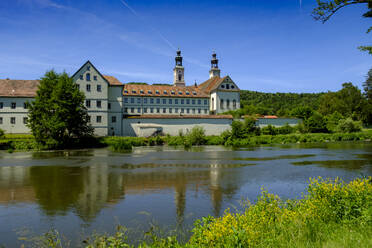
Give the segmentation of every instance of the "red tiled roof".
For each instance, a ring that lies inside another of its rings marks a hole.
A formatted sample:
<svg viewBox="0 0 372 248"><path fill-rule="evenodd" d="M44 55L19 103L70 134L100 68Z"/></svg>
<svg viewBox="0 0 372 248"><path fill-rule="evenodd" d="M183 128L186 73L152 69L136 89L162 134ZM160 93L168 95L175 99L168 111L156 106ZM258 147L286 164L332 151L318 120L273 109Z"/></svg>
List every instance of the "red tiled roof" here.
<svg viewBox="0 0 372 248"><path fill-rule="evenodd" d="M36 92L38 89L39 84L39 80L18 80L4 79L0 79L0 96L7 97L34 97L36 96Z"/></svg>
<svg viewBox="0 0 372 248"><path fill-rule="evenodd" d="M263 118L268 119L277 119L278 117L274 115L266 115L264 116L263 117Z"/></svg>
<svg viewBox="0 0 372 248"><path fill-rule="evenodd" d="M233 116L231 115L138 115L136 116L128 116L128 118L133 119L233 119Z"/></svg>
<svg viewBox="0 0 372 248"><path fill-rule="evenodd" d="M145 85L129 84L124 85L123 94L125 96L152 96L157 97L161 96L166 97L179 97L202 98L209 98L209 95L202 91L201 91L199 87L193 86L180 87L169 85Z"/></svg>
<svg viewBox="0 0 372 248"><path fill-rule="evenodd" d="M114 86L116 85L123 86L123 85L118 79L113 76L105 75L102 76L108 81L110 85Z"/></svg>
<svg viewBox="0 0 372 248"><path fill-rule="evenodd" d="M200 88L207 93L209 93L213 90L217 88L226 78L227 76L223 77L225 78L220 78L219 76L215 76L211 78L199 85Z"/></svg>

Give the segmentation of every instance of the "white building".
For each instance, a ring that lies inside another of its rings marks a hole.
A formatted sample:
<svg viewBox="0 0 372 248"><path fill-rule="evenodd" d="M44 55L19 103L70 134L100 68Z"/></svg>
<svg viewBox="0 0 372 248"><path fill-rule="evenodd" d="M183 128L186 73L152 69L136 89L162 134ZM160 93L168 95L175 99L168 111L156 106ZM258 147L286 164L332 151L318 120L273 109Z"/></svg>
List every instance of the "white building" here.
<svg viewBox="0 0 372 248"><path fill-rule="evenodd" d="M240 108L240 100L239 89L229 76L221 78L216 54L212 54L210 76L208 80L199 85L186 86L184 75L185 70L182 64L181 52L177 51L175 62L173 85L124 84L112 76L102 75L90 61L86 62L72 77L86 97L85 103L90 117L90 123L94 128L95 134L100 136L115 135L139 135L150 132L136 131L142 119L146 119L146 127L153 127L154 132L175 133L176 129L185 126L192 128L193 125L200 125L211 128L210 131L219 133L227 129L233 117L229 116L214 115ZM27 119L27 110L25 103L34 99L39 84L38 80L6 80L0 80L0 128L9 133L30 133L26 125ZM132 130L128 130L128 125L132 125ZM184 126L181 119L185 119ZM150 119L155 121L149 123ZM132 118L136 119L135 124ZM215 124L216 129L212 128Z"/></svg>

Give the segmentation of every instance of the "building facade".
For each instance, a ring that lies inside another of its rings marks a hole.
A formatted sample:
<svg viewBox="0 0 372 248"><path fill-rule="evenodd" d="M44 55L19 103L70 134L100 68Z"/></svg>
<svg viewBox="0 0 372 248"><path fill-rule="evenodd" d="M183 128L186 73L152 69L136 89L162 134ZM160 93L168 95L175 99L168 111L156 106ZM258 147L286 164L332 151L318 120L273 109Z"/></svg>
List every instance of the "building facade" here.
<svg viewBox="0 0 372 248"><path fill-rule="evenodd" d="M187 123L193 123L203 125L203 120L209 123L213 120L222 120L221 116L213 119L213 115L240 108L240 100L239 89L229 76L221 77L218 62L215 52L212 56L209 79L199 85L186 86L184 74L183 59L181 55L181 51L177 51L173 73L174 78L173 85L124 84L112 76L102 75L89 60L73 74L72 78L79 88L85 95L85 105L89 115L91 124L97 136L106 136L125 135L132 132L124 130L132 121L127 119L136 118L137 122L141 122L141 117L148 119L153 115L155 120L159 120L159 125L164 125L164 120L160 121L163 116L165 120L178 119L173 123L181 123L183 118L187 116ZM0 81L0 128L9 133L29 133L30 131L27 127L27 113L26 102L34 100L39 84L39 80L14 80L6 79ZM226 117L230 123L231 117ZM168 130L175 130L176 126ZM225 124L226 120L220 122ZM218 129L225 129L220 127Z"/></svg>

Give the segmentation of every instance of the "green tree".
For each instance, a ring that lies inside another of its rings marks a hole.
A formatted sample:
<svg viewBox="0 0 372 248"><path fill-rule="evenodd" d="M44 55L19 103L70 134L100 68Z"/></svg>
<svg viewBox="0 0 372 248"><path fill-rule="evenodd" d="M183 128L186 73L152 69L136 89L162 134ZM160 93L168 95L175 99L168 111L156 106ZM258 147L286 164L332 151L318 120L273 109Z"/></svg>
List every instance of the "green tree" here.
<svg viewBox="0 0 372 248"><path fill-rule="evenodd" d="M305 120L312 116L313 112L314 112L313 109L307 106L300 106L295 108L291 111L291 115L298 118Z"/></svg>
<svg viewBox="0 0 372 248"><path fill-rule="evenodd" d="M319 113L318 112L314 112L312 116L304 121L305 128L306 128L308 132L313 133L324 133L328 132L328 130L326 126L326 121L324 117Z"/></svg>
<svg viewBox="0 0 372 248"><path fill-rule="evenodd" d="M63 148L82 138L91 136L93 133L93 129L89 124L89 119L84 102L85 97L83 93L79 91L78 87L66 73L58 74L52 70L47 72L40 82L35 100L28 105L29 113L29 120L27 125L31 130L37 142L43 146L50 148Z"/></svg>
<svg viewBox="0 0 372 248"><path fill-rule="evenodd" d="M357 121L353 121L351 118L347 118L347 119L340 120L339 124L337 126L337 131L342 133L346 133L359 132L362 130L362 126L361 122Z"/></svg>
<svg viewBox="0 0 372 248"><path fill-rule="evenodd" d="M5 134L4 130L0 129L0 139L4 137L5 135Z"/></svg>
<svg viewBox="0 0 372 248"><path fill-rule="evenodd" d="M372 103L372 69L370 69L367 75L367 79L366 80L363 84L364 92L364 94L367 100L371 105Z"/></svg>
<svg viewBox="0 0 372 248"><path fill-rule="evenodd" d="M342 8L352 5L357 4L368 4L367 6L369 10L369 11L362 16L368 18L372 17L372 1L370 0L329 0L325 1L321 0L317 0L317 2L318 6L313 10L313 16L315 20L318 20L323 22L324 23L330 19L334 14ZM363 51L366 51L372 54L372 46L360 46L359 49ZM368 34L372 29L372 27L370 27L367 31Z"/></svg>

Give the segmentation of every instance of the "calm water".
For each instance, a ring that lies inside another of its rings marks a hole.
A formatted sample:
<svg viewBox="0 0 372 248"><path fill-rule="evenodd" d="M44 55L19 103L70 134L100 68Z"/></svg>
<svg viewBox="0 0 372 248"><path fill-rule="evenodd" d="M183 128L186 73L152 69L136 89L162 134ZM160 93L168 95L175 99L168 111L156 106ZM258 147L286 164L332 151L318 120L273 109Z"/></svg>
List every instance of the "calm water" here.
<svg viewBox="0 0 372 248"><path fill-rule="evenodd" d="M372 143L339 143L334 144L300 145L286 145L234 150L221 147L202 147L188 151L169 147L137 148L131 153L113 153L106 149L56 152L25 152L9 154L5 152L0 152L0 246L11 247L19 247L21 243L18 238L40 234L55 227L76 245L86 236L94 232L112 232L115 224L121 224L138 231L145 231L149 229L149 224L153 223L165 230L177 228L188 229L195 219L208 215L221 215L226 208L240 209L239 202L244 199L254 200L260 193L260 189L263 185L268 191L277 194L283 198L299 198L306 187L309 177L340 177L347 181L362 175L372 175Z"/></svg>

